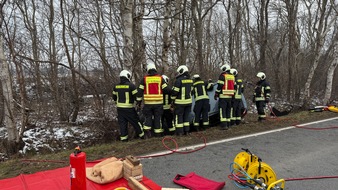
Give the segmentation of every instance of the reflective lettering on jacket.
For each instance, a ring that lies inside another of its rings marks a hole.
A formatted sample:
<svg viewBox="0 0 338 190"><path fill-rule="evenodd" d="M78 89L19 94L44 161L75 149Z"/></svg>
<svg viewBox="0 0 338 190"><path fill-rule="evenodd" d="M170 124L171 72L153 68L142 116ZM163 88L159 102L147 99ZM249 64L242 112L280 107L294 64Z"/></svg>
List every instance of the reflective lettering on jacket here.
<svg viewBox="0 0 338 190"><path fill-rule="evenodd" d="M244 87L242 79L237 79L235 82L235 99L242 99L242 94L244 91Z"/></svg>
<svg viewBox="0 0 338 190"><path fill-rule="evenodd" d="M192 89L193 81L192 79L176 79L179 80L177 84L175 82L175 86L173 88L173 94L171 97L175 104L191 104L192 102L192 98L191 93Z"/></svg>
<svg viewBox="0 0 338 190"><path fill-rule="evenodd" d="M134 106L134 100L137 93L137 90L135 86L130 84L119 84L115 86L113 90L113 95L114 101L115 101L118 108L133 108Z"/></svg>
<svg viewBox="0 0 338 190"><path fill-rule="evenodd" d="M193 94L195 101L201 100L204 99L209 99L206 89L205 84L205 82L201 80L199 81L195 81L197 82L193 83Z"/></svg>
<svg viewBox="0 0 338 190"><path fill-rule="evenodd" d="M144 85L145 83L144 92L144 96L143 96L145 105L146 104L162 104L163 102L162 82L162 77L158 75L154 75L156 76L145 76L144 79Z"/></svg>

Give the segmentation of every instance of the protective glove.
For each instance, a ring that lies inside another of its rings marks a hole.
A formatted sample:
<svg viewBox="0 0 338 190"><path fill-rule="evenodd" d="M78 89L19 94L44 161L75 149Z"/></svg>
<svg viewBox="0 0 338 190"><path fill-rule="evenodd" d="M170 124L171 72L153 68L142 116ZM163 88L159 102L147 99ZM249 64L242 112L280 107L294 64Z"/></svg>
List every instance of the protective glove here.
<svg viewBox="0 0 338 190"><path fill-rule="evenodd" d="M216 92L214 95L214 100L217 100L219 96Z"/></svg>
<svg viewBox="0 0 338 190"><path fill-rule="evenodd" d="M140 111L141 109L141 101L137 101L136 108L137 111Z"/></svg>
<svg viewBox="0 0 338 190"><path fill-rule="evenodd" d="M170 106L171 113L172 112L174 111L174 106L175 108L173 101Z"/></svg>
<svg viewBox="0 0 338 190"><path fill-rule="evenodd" d="M255 96L253 96L252 101L254 104L255 102Z"/></svg>

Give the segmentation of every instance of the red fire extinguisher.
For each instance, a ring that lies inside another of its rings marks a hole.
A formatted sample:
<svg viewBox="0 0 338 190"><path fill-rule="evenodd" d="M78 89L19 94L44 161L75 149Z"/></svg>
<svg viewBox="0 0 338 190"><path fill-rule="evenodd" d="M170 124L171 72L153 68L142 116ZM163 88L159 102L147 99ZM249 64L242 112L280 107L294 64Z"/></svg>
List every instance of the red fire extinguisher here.
<svg viewBox="0 0 338 190"><path fill-rule="evenodd" d="M70 174L71 190L86 190L86 170L85 166L86 162L86 156L85 152L82 152L79 146L77 148L76 146L74 153L71 153L70 158Z"/></svg>

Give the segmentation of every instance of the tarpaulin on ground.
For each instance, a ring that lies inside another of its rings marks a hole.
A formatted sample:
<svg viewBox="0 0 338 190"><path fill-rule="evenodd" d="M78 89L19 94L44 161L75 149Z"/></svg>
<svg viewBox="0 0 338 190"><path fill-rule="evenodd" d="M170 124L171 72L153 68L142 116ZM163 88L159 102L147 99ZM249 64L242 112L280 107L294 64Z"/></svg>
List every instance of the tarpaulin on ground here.
<svg viewBox="0 0 338 190"><path fill-rule="evenodd" d="M16 177L0 180L0 189L3 190L70 190L70 167L61 168L39 172L32 174L22 174ZM118 180L108 184L103 185L97 184L87 179L86 183L87 187L87 190L114 190L115 188L122 187L130 188L126 179L122 178ZM144 176L141 182L146 188L153 190L161 190L161 187L155 183L150 179ZM90 167L94 165L94 163L87 163L85 167Z"/></svg>

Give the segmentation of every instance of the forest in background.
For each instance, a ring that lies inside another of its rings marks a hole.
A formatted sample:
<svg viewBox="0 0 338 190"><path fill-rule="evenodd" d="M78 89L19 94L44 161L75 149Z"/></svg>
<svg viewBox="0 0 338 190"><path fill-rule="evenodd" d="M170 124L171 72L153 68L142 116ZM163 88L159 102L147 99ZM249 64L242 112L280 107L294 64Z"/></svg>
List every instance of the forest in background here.
<svg viewBox="0 0 338 190"><path fill-rule="evenodd" d="M191 74L200 74L202 78L216 80L220 72L220 65L228 63L239 71L239 77L245 81L247 86L256 82L255 74L259 71L265 72L272 88L272 101L280 99L293 104L307 106L316 98L321 105L337 99L338 84L333 82L338 80L336 68L338 63L338 32L337 28L338 3L334 0L282 0L278 1L262 0L87 0L80 1L72 0L25 0L1 0L0 71L1 84L0 95L0 123L7 128L7 146L11 147L13 153L18 152L23 134L26 128L41 121L73 123L77 122L79 113L86 103L85 96L92 96L90 103L94 110L91 114L97 118L106 119L113 85L117 83L121 69L127 69L132 72L134 81L137 85L144 74L144 67L149 62L155 63L160 74L165 74L174 81L176 68L183 64L189 67Z"/></svg>

